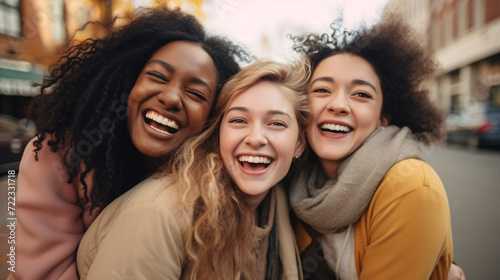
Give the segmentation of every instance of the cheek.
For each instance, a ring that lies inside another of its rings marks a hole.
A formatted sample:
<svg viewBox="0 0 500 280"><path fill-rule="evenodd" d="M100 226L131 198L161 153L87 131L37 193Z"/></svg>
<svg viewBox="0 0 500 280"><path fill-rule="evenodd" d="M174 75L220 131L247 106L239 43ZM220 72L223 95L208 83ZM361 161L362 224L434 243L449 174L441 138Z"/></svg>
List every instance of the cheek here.
<svg viewBox="0 0 500 280"><path fill-rule="evenodd" d="M127 102L127 113L129 117L132 113L132 118L139 110L139 108L142 102L144 102L147 98L146 93L145 95L144 91L140 85L135 85L132 89L128 97Z"/></svg>
<svg viewBox="0 0 500 280"><path fill-rule="evenodd" d="M227 161L228 163L230 156L231 158L231 151L232 147L231 143L231 139L230 137L231 135L226 126L222 125L220 128L219 137L219 144L221 156L225 167L227 168Z"/></svg>
<svg viewBox="0 0 500 280"><path fill-rule="evenodd" d="M313 123L312 119L310 119L306 128L305 133L306 131L305 135L306 139L310 146L311 146L315 143L314 138L314 134L316 131L317 126Z"/></svg>
<svg viewBox="0 0 500 280"><path fill-rule="evenodd" d="M185 107L190 123L190 124L194 124L198 123L204 125L207 120L210 113L211 109L212 108L211 103L198 103L195 101L191 100L187 100Z"/></svg>
<svg viewBox="0 0 500 280"><path fill-rule="evenodd" d="M366 109L358 112L362 117L360 118L360 122L363 126L375 129L377 126L379 122L381 115L381 109L373 107L369 108L364 108Z"/></svg>
<svg viewBox="0 0 500 280"><path fill-rule="evenodd" d="M127 124L129 131L132 129L133 123L136 118L138 111L138 104L130 95L127 102L126 113Z"/></svg>
<svg viewBox="0 0 500 280"><path fill-rule="evenodd" d="M318 116L322 111L326 105L324 100L321 99L316 97L316 98L313 97L309 99L310 118L313 119L317 118Z"/></svg>
<svg viewBox="0 0 500 280"><path fill-rule="evenodd" d="M286 159L291 161L295 153L295 151L299 143L297 135L298 135L298 128L291 133L280 135L280 137L275 139L274 144L274 148L275 147L282 158Z"/></svg>

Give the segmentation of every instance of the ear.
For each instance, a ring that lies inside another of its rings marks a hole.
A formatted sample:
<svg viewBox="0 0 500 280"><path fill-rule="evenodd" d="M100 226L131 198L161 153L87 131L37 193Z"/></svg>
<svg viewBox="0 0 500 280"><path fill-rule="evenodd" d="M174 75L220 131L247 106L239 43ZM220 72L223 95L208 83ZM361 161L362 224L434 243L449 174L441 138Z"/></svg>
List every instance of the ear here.
<svg viewBox="0 0 500 280"><path fill-rule="evenodd" d="M385 127L389 125L391 119L390 115L384 114L385 115L381 115L380 118L377 128L379 129L383 127Z"/></svg>
<svg viewBox="0 0 500 280"><path fill-rule="evenodd" d="M304 151L306 146L305 133L306 132L301 132L298 138L297 144L295 149L294 152L294 158L297 158L301 156Z"/></svg>

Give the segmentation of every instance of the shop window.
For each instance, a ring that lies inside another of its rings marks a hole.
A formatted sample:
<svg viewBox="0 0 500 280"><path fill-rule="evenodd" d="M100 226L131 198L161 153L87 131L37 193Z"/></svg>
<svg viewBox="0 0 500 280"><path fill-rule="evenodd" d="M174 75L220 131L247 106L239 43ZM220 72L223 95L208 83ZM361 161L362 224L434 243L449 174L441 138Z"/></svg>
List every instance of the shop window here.
<svg viewBox="0 0 500 280"><path fill-rule="evenodd" d="M19 0L0 0L0 34L3 34L16 37L21 37L21 21L19 4Z"/></svg>
<svg viewBox="0 0 500 280"><path fill-rule="evenodd" d="M62 44L66 39L65 15L64 10L64 2L61 0L50 0L50 4L51 18L51 26L52 36L55 43Z"/></svg>

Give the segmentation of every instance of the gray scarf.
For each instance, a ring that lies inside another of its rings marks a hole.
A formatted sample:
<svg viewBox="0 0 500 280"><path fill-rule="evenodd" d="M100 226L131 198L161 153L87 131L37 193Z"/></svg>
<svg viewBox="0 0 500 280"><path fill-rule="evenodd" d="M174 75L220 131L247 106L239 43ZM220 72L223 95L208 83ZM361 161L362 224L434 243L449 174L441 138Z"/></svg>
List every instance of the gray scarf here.
<svg viewBox="0 0 500 280"><path fill-rule="evenodd" d="M324 173L318 161L308 163L297 175L290 188L290 199L292 207L297 217L321 233L334 233L357 221L366 210L377 188L385 174L393 165L402 160L410 158L422 158L420 147L418 143L414 138L409 128L405 127L401 128L392 125L381 129L375 130L356 151L344 160L339 166L336 179L328 179Z"/></svg>

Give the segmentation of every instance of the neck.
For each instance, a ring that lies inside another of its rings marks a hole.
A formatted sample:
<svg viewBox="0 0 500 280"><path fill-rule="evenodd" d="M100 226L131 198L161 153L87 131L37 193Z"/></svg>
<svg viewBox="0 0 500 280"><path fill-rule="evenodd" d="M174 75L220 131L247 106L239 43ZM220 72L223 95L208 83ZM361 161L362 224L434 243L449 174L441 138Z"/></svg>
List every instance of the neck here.
<svg viewBox="0 0 500 280"><path fill-rule="evenodd" d="M267 195L268 191L262 194L249 196L245 199L245 205L251 210L255 212L256 212L258 207L266 196Z"/></svg>
<svg viewBox="0 0 500 280"><path fill-rule="evenodd" d="M136 150L139 159L143 169L145 170L149 170L150 172L148 173L152 174L164 163L165 159L166 158L156 158L147 156L143 154Z"/></svg>
<svg viewBox="0 0 500 280"><path fill-rule="evenodd" d="M255 209L252 209L254 214L254 221L255 225L259 227L263 227L266 225L269 218L268 214L269 212L270 203L269 192L266 192L265 196L264 197L260 202Z"/></svg>
<svg viewBox="0 0 500 280"><path fill-rule="evenodd" d="M337 178L337 171L340 164L340 161L333 161L320 159L320 162L324 172L325 172L325 174L329 179L333 179Z"/></svg>

